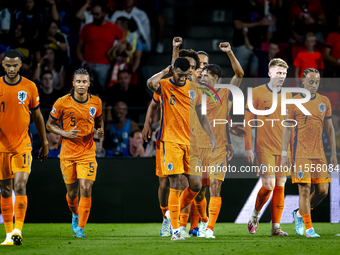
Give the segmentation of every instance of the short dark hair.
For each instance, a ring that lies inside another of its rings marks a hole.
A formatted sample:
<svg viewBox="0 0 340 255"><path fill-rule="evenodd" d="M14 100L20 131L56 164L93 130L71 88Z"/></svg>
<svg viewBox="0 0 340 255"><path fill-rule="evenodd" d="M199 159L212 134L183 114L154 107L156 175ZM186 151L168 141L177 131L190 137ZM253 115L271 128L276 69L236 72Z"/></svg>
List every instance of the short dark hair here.
<svg viewBox="0 0 340 255"><path fill-rule="evenodd" d="M176 59L174 63L174 68L177 69L175 68L180 68L181 70L185 72L186 71L190 68L190 62L184 57L180 57Z"/></svg>
<svg viewBox="0 0 340 255"><path fill-rule="evenodd" d="M134 130L129 133L129 137L133 138L136 133L141 133L143 132L139 129L135 129L137 130Z"/></svg>
<svg viewBox="0 0 340 255"><path fill-rule="evenodd" d="M82 68L80 68L76 70L75 71L73 75L73 79L71 80L74 80L76 74L77 75L88 75L89 77L90 87L92 84L92 79L89 73L86 69ZM72 96L74 96L74 87L73 85L69 93ZM87 92L90 96L91 97L90 89L89 87Z"/></svg>
<svg viewBox="0 0 340 255"><path fill-rule="evenodd" d="M179 57L189 57L194 59L196 63L196 65L195 70L199 68L200 66L200 60L198 54L192 49L183 49L179 51Z"/></svg>
<svg viewBox="0 0 340 255"><path fill-rule="evenodd" d="M21 53L19 51L12 49L4 53L4 58L8 57L9 58L19 58L21 61Z"/></svg>
<svg viewBox="0 0 340 255"><path fill-rule="evenodd" d="M205 66L202 70L202 71L207 70L207 72L208 72L212 75L214 76L217 75L219 79L221 77L222 73L220 66L219 66L215 64L209 64Z"/></svg>
<svg viewBox="0 0 340 255"><path fill-rule="evenodd" d="M122 69L124 70L119 70L117 76L117 78L120 74L125 73L131 74L131 71L128 69Z"/></svg>
<svg viewBox="0 0 340 255"><path fill-rule="evenodd" d="M200 55L200 54L203 55L207 56L209 58L208 52L207 54L205 51L198 51L197 54Z"/></svg>
<svg viewBox="0 0 340 255"><path fill-rule="evenodd" d="M316 73L320 75L320 72L316 69L312 68L308 68L304 70L303 74L303 78L307 78L305 77L310 73Z"/></svg>
<svg viewBox="0 0 340 255"><path fill-rule="evenodd" d="M43 76L47 74L50 74L53 78L53 74L52 71L48 70L45 71L44 70L40 76L40 78L41 80Z"/></svg>

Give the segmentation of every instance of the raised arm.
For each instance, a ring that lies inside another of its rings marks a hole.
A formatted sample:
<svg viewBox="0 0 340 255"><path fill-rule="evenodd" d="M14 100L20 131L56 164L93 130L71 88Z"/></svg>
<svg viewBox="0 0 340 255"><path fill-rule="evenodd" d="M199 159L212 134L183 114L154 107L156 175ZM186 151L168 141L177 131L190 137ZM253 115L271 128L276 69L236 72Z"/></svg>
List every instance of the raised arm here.
<svg viewBox="0 0 340 255"><path fill-rule="evenodd" d="M223 52L227 53L228 56L230 60L233 70L235 74L232 79L230 83L238 87L240 86L242 79L244 75L244 72L239 62L234 55L230 45L228 42L222 42L224 43L220 43L219 47Z"/></svg>
<svg viewBox="0 0 340 255"><path fill-rule="evenodd" d="M172 42L173 46L172 60L171 63L173 65L175 61L179 56L179 49L182 44L182 40L183 41L181 37L174 37Z"/></svg>
<svg viewBox="0 0 340 255"><path fill-rule="evenodd" d="M42 161L46 159L47 159L49 153L48 142L46 135L46 133L44 121L43 117L41 113L40 108L38 108L34 110L31 110L32 116L32 118L34 122L39 135L42 143L42 148L40 149L39 156L37 157L41 158Z"/></svg>
<svg viewBox="0 0 340 255"><path fill-rule="evenodd" d="M157 92L160 87L160 85L159 83L163 77L167 75L171 75L172 73L172 67L170 64L168 67L164 69L160 72L154 75L150 78L147 81L147 85L150 90L154 92L160 93L161 92Z"/></svg>
<svg viewBox="0 0 340 255"><path fill-rule="evenodd" d="M328 141L329 142L332 155L331 154L330 163L332 164L336 167L338 163L337 161L336 150L336 144L334 127L331 118L327 118L329 119L325 119L324 126L324 130L326 134Z"/></svg>

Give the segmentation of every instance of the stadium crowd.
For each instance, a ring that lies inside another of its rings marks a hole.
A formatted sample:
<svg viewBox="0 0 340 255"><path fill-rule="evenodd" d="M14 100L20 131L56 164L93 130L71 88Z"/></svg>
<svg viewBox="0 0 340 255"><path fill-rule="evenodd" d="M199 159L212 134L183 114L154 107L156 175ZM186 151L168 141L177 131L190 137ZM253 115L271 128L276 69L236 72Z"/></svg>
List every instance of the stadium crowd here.
<svg viewBox="0 0 340 255"><path fill-rule="evenodd" d="M166 0L92 0L21 0L12 2L0 0L0 60L8 49L15 49L21 53L23 63L21 75L34 81L39 89L41 108L46 122L54 102L70 90L74 70L82 66L89 70L93 79L91 93L100 96L104 103L105 139L96 138L98 156L107 157L119 155L134 156L154 156L154 135L149 145L143 145L140 129L144 121L146 110L151 97L145 90L146 81L152 74L148 72L148 57L152 54L162 54L164 50L163 43L165 20L161 13ZM268 77L268 62L277 56L285 60L292 66L288 75L292 81L288 86L300 86L302 72L307 68L314 68L320 71L323 78L340 77L340 15L336 17L327 16L320 0L293 0L289 1L277 0L241 0L233 3L234 32L232 42L233 50L245 72L245 77ZM319 93L328 97L332 104L334 125L336 133L337 147L340 148L340 89L335 80L325 79L321 82ZM49 133L51 156L58 156L61 138ZM32 124L31 132L34 140L34 156L40 146L37 132ZM325 152L330 150L325 137ZM157 119L152 127L157 128ZM151 38L152 30L155 35ZM5 72L1 69L1 76Z"/></svg>

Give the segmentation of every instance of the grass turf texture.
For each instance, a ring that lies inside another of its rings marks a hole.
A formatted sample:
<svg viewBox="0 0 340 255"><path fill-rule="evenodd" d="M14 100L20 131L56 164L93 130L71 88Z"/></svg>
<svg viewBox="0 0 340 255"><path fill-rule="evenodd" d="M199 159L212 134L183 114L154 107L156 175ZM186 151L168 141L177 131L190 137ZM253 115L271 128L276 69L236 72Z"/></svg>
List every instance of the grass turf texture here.
<svg viewBox="0 0 340 255"><path fill-rule="evenodd" d="M270 237L271 224L267 223L260 223L256 234L250 235L245 224L222 223L217 223L214 233L217 239L209 239L193 237L188 238L184 241L171 241L169 237L160 237L159 233L161 226L160 222L152 224L87 224L85 230L87 238L75 239L71 228L71 224L24 224L23 243L21 246L0 246L0 254L77 254L139 254L209 254L276 254L340 254L340 237L334 235L340 232L340 225L327 223L313 223L317 233L321 235L321 238L307 238L304 236L299 236L295 233L293 224L282 224L283 230L289 233L289 237L284 237L280 236ZM2 226L2 237L5 238L4 229Z"/></svg>

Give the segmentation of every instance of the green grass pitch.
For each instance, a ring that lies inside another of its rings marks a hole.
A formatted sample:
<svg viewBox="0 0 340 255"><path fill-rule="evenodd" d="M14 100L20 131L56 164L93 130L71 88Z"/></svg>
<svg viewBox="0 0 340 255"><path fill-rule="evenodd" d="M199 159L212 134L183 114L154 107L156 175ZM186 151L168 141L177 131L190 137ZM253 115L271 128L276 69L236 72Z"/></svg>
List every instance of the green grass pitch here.
<svg viewBox="0 0 340 255"><path fill-rule="evenodd" d="M91 254L95 255L102 254L177 254L222 254L226 255L233 254L283 254L287 255L304 254L340 254L340 236L335 236L335 234L340 233L340 225L327 223L313 223L314 227L321 238L314 239L296 235L293 224L282 224L282 229L289 233L289 237L269 237L271 225L268 223L260 223L256 235L249 235L246 224L220 223L216 223L215 232L216 239L209 239L193 237L188 238L184 241L171 242L170 237L160 237L159 233L161 226L160 222L152 224L87 224L85 228L86 239L75 239L71 228L71 224L25 224L23 234L23 244L20 246L0 246L0 254L64 254ZM4 228L1 227L2 232L4 237Z"/></svg>

